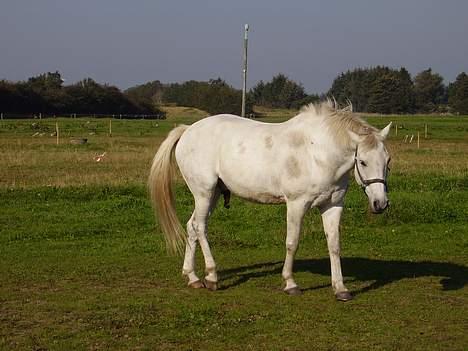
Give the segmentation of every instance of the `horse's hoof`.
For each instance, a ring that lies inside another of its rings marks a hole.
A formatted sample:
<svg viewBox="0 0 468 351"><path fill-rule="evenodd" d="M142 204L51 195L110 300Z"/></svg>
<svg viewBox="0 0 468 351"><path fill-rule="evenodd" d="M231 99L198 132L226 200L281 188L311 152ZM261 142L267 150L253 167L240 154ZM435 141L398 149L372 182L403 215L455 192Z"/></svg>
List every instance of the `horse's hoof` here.
<svg viewBox="0 0 468 351"><path fill-rule="evenodd" d="M205 279L204 284L207 289L211 291L216 291L217 289L217 282L213 282Z"/></svg>
<svg viewBox="0 0 468 351"><path fill-rule="evenodd" d="M197 280L193 282L188 284L189 287L192 288L197 289L204 288L205 286L201 280Z"/></svg>
<svg viewBox="0 0 468 351"><path fill-rule="evenodd" d="M335 294L336 298L338 301L342 301L344 302L349 301L353 299L353 296L347 291L343 291L345 292L339 292Z"/></svg>
<svg viewBox="0 0 468 351"><path fill-rule="evenodd" d="M302 295L302 292L298 286L297 286L284 290L288 295L293 296L297 296Z"/></svg>

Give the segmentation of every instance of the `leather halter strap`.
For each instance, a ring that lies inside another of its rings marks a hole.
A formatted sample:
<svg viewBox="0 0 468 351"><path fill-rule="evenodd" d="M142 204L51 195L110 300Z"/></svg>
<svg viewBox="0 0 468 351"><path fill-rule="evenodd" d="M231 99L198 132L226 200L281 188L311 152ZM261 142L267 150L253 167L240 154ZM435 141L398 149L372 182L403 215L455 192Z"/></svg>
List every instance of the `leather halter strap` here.
<svg viewBox="0 0 468 351"><path fill-rule="evenodd" d="M385 190L387 193L387 183L386 179L377 178L365 179L363 177L360 171L358 163L357 152L358 148L356 146L355 157L354 155L355 161L355 168L357 171L357 173L361 182L361 187L365 193L365 191L366 187L372 184L376 183L380 183L384 184Z"/></svg>

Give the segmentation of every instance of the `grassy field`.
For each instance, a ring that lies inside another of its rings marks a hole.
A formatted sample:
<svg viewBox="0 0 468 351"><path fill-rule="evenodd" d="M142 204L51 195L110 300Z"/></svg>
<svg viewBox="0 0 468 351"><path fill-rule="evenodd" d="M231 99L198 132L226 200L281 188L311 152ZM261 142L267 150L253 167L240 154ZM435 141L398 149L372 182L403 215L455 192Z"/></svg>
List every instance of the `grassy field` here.
<svg viewBox="0 0 468 351"><path fill-rule="evenodd" d="M284 255L285 207L256 205L234 198L230 210L218 206L210 222L210 241L219 269L221 290L214 292L187 289L181 274L182 258L167 255L162 237L153 217L145 186L151 160L161 140L176 123L191 123L194 119L189 110L173 110L167 121L112 121L112 137L108 136L109 120L77 119L1 121L0 130L0 349L9 350L417 350L466 350L468 346L468 222L468 117L417 116L369 117L371 124L382 127L391 119L398 125L398 135L392 130L388 146L392 155L392 171L389 184L392 208L382 216L370 215L363 193L353 184L348 194L342 226L342 251L345 282L356 297L349 303L336 303L331 289L327 249L318 213L312 210L307 216L295 267L297 281L305 291L301 297L289 297L281 291L281 271ZM192 198L184 185L177 184L178 217L185 223L192 211ZM403 142L406 135L415 135L420 131L420 146ZM86 145L70 145L70 138L88 138ZM53 135L57 121L60 129L60 145ZM263 120L278 121L285 119L273 113ZM94 157L105 152L104 158L97 163ZM202 258L198 255L199 269L203 271ZM428 127L428 139L424 138L425 123ZM195 119L204 115L196 110Z"/></svg>

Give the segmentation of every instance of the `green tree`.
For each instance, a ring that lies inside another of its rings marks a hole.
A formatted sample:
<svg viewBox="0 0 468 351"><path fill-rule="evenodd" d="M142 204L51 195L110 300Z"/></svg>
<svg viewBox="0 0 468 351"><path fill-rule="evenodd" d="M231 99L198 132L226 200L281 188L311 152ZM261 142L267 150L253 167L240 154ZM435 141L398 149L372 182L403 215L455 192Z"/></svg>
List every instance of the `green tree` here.
<svg viewBox="0 0 468 351"><path fill-rule="evenodd" d="M0 83L0 112L17 113L26 113L41 112L46 110L47 104L43 97L34 91L25 83L14 83L2 80Z"/></svg>
<svg viewBox="0 0 468 351"><path fill-rule="evenodd" d="M159 80L155 80L150 82L132 87L128 89L124 92L126 96L139 105L146 106L152 106L156 108L162 104L163 84Z"/></svg>
<svg viewBox="0 0 468 351"><path fill-rule="evenodd" d="M464 71L457 76L456 81L449 85L449 91L449 100L448 100L450 108L455 112L461 114L468 114L468 76Z"/></svg>
<svg viewBox="0 0 468 351"><path fill-rule="evenodd" d="M354 110L360 112L396 113L412 112L414 107L414 102L413 85L410 74L404 67L398 70L383 66L378 66L371 68L357 69L340 74L334 81L327 95L334 97L340 105L346 104L349 99L352 102Z"/></svg>
<svg viewBox="0 0 468 351"><path fill-rule="evenodd" d="M369 91L370 95L368 103L368 112L383 113L391 113L395 98L398 93L398 82L392 74L384 73L376 77L371 86Z"/></svg>
<svg viewBox="0 0 468 351"><path fill-rule="evenodd" d="M28 79L26 86L34 92L42 97L44 101L44 104L39 112L48 113L60 113L65 108L67 97L63 89L63 80L60 73L58 71L54 72L48 72Z"/></svg>
<svg viewBox="0 0 468 351"><path fill-rule="evenodd" d="M367 108L369 96L369 91L371 83L375 78L375 75L372 69L363 69L359 68L352 71L347 71L346 73L342 73L333 81L332 86L327 95L335 98L340 105L347 104L348 100L352 102L354 111L367 111Z"/></svg>
<svg viewBox="0 0 468 351"><path fill-rule="evenodd" d="M272 78L270 82L265 83L262 81L252 88L250 93L255 104L263 106L281 108L290 108L294 105L298 105L298 101L305 99L307 96L302 85L291 80L283 74L280 73Z"/></svg>
<svg viewBox="0 0 468 351"><path fill-rule="evenodd" d="M60 74L57 70L56 72L48 72L35 77L32 77L28 79L27 83L31 88L37 92L46 92L52 90L58 90L62 88L64 82Z"/></svg>
<svg viewBox="0 0 468 351"><path fill-rule="evenodd" d="M414 78L414 83L415 105L417 111L422 112L432 112L436 111L439 104L443 103L445 94L445 88L443 84L443 78L438 74L432 72L431 68L430 68L417 74Z"/></svg>
<svg viewBox="0 0 468 351"><path fill-rule="evenodd" d="M242 98L241 91L233 88L220 78L216 78L207 82L189 81L182 83L176 83L165 86L163 90L162 98L165 103L174 103L180 106L184 106L195 107L206 111L212 114L229 113L236 114L240 114L241 110L241 100ZM249 113L252 111L252 104L249 98L246 104L246 112Z"/></svg>

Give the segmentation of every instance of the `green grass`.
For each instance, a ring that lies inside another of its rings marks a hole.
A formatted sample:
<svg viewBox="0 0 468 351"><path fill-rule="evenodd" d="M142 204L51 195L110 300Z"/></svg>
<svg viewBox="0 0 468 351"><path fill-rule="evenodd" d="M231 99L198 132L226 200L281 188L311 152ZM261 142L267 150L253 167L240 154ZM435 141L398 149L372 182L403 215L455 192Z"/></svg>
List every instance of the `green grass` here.
<svg viewBox="0 0 468 351"><path fill-rule="evenodd" d="M468 182L466 118L442 117L398 117L408 130L430 124L432 133L419 150L392 135L390 143L394 161L389 185L392 207L380 217L370 214L363 193L353 184L347 196L342 226L342 265L346 284L356 297L349 303L336 303L331 289L327 249L318 213L313 210L307 215L295 267L297 281L305 291L301 297L289 297L281 291L281 269L284 256L285 206L262 206L233 198L229 211L219 204L210 221L209 238L219 271L220 291L188 290L181 274L182 258L166 255L163 238L153 217L144 183L155 147L177 121L114 121L112 139L105 134L108 121L88 120L98 126L88 145L77 147L64 143L56 147L54 137L31 137L30 121L5 121L0 131L0 145L3 155L0 164L0 350L102 350L106 349L187 350L465 350L467 345L468 263ZM187 220L193 208L193 199L184 185L176 186L177 209L182 223ZM78 137L87 132L86 120L58 120L65 130ZM109 159L96 164L88 157L101 150L109 151ZM371 123L381 127L389 121L387 117L371 117ZM203 275L203 260L199 251L197 258L199 274ZM63 182L56 172L77 181ZM43 124L54 127L55 120L42 120Z"/></svg>

